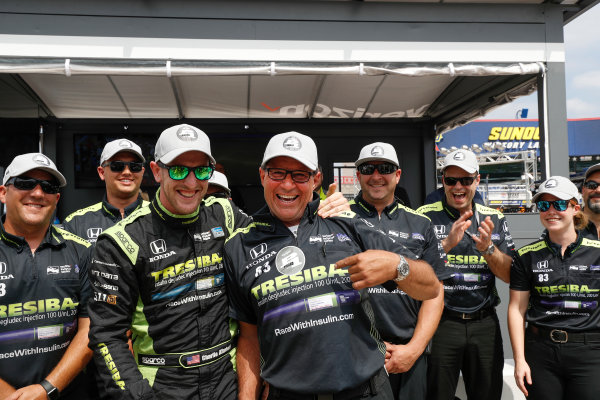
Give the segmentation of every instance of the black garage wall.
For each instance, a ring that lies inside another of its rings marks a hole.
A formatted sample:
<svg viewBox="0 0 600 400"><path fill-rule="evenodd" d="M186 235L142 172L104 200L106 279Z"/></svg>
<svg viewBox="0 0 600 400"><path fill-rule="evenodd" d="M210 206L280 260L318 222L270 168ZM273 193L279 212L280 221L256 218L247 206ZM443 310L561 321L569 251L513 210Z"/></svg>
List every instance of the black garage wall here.
<svg viewBox="0 0 600 400"><path fill-rule="evenodd" d="M46 145L50 150L55 146L57 164L69 183L63 190L57 214L60 220L73 211L99 201L102 197L104 190L99 178L97 187L75 187L76 177L76 160L77 156L74 140L87 136L101 136L104 141L124 137L146 143L143 151L153 153L153 146L160 133L167 127L181 123L188 123L205 131L211 139L212 152L217 161L223 164L231 187L242 195L247 211L254 212L263 202L258 171L265 147L271 136L278 133L295 130L313 137L319 150L319 160L324 169L324 183L333 182L333 162L355 162L362 146L375 141L385 141L395 146L403 172L401 183L408 191L413 206L420 205L435 176L434 141L433 127L428 122L370 121L346 122L342 121L254 120L239 121L225 120L87 120L45 120L44 125L47 133ZM144 190L153 193L154 187L145 185ZM149 162L154 154L145 154ZM87 165L89 171L96 165Z"/></svg>

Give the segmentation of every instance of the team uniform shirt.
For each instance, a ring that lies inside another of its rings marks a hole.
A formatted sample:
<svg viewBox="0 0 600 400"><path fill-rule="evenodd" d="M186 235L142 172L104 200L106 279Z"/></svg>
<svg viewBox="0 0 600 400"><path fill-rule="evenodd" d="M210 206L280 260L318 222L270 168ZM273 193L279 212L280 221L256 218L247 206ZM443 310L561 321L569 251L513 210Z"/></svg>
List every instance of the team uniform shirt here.
<svg viewBox="0 0 600 400"><path fill-rule="evenodd" d="M341 216L323 219L316 215L319 202L318 198L309 203L298 227L296 237L284 224L269 213L254 215L254 222L245 229L239 230L225 243L225 266L230 302L230 317L244 322L257 325L261 360L261 376L274 387L301 393L334 393L357 386L373 377L384 365L385 348L375 327L373 312L366 290L353 290L347 269L336 269L334 265L338 260L371 248L384 249L415 258L407 248L391 240L384 234L370 228L364 220L356 217L353 212L346 212Z"/></svg>
<svg viewBox="0 0 600 400"><path fill-rule="evenodd" d="M550 242L547 234L541 239L519 249L513 260L511 270L510 289L530 292L530 305L525 316L528 322L541 327L565 329L572 332L595 330L600 330L600 241L588 239L579 232L577 240L566 248L565 254L561 257L561 246Z"/></svg>
<svg viewBox="0 0 600 400"><path fill-rule="evenodd" d="M445 307L456 312L467 313L472 313L482 309L496 306L500 301L495 285L495 276L489 268L484 257L476 248L476 242L470 237L478 234L479 223L489 216L494 224L491 240L500 251L512 257L514 252L514 243L509 233L507 223L502 213L494 209L479 204L473 203L473 215L471 219L471 225L466 231L461 241L447 253L447 266L452 272L452 277L444 280ZM449 206L445 198L441 201L420 207L417 211L423 213L432 220L436 236L440 241L447 237L451 230L453 224L460 216L459 211Z"/></svg>
<svg viewBox="0 0 600 400"><path fill-rule="evenodd" d="M76 333L79 317L88 317L87 304L91 292L87 273L90 260L90 244L84 240L52 225L34 255L24 238L11 235L0 225L0 378L17 388L42 382L60 361ZM87 398L81 374L61 394L61 398Z"/></svg>
<svg viewBox="0 0 600 400"><path fill-rule="evenodd" d="M129 396L135 399L152 393L159 398L232 398L236 396L236 381L232 363L235 357L234 338L237 331L237 324L228 318L228 305L222 261L222 251L225 239L234 229L248 225L250 218L238 210L229 200L212 197L204 200L196 212L186 216L170 214L159 201L159 191L149 206L140 208L127 218L104 232L97 241L90 272L94 291L93 300L90 304L90 343L99 372L112 397ZM133 334L133 357L128 348L125 333L130 328Z"/></svg>
<svg viewBox="0 0 600 400"><path fill-rule="evenodd" d="M104 194L103 200L100 202L74 212L65 218L63 222L63 228L68 231L85 239L92 244L96 242L100 234L105 230L122 220L121 213L119 209L111 205L107 200L106 194ZM128 216L135 211L140 208L148 205L148 202L143 200L139 195L137 200L129 206L124 208L124 217Z"/></svg>
<svg viewBox="0 0 600 400"><path fill-rule="evenodd" d="M380 216L374 206L363 200L361 191L355 199L350 202L350 209L393 239L403 244L414 253L416 257L428 262L433 268L439 280L451 277L451 271L445 268L445 254L441 245L435 235L431 222L429 218L401 204L395 199L393 203L384 208ZM420 308L422 302L412 298L398 288L391 292L380 286L368 288L374 308L377 327L383 339L396 344L405 344L411 339L416 325Z"/></svg>
<svg viewBox="0 0 600 400"><path fill-rule="evenodd" d="M587 238L593 240L599 240L600 238L598 235L598 230L594 222L590 221L589 220L588 226L587 224L586 228L581 231L582 235Z"/></svg>

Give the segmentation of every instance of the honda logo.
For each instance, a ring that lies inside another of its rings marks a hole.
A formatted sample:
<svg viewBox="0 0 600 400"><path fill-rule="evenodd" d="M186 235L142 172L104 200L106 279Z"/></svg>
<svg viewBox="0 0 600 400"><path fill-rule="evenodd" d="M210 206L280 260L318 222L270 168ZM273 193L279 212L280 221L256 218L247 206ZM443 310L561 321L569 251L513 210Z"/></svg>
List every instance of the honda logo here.
<svg viewBox="0 0 600 400"><path fill-rule="evenodd" d="M159 239L150 243L150 246L151 250L154 254L158 254L165 253L167 250L165 241L163 239Z"/></svg>
<svg viewBox="0 0 600 400"><path fill-rule="evenodd" d="M87 231L87 235L89 239L94 239L99 237L99 236L102 232L102 228L88 228Z"/></svg>
<svg viewBox="0 0 600 400"><path fill-rule="evenodd" d="M253 260L254 259L255 259L266 253L268 247L266 243L261 243L261 244L255 247L250 250L250 254Z"/></svg>
<svg viewBox="0 0 600 400"><path fill-rule="evenodd" d="M537 264L537 268L540 269L547 269L548 267L548 260L543 260L545 261L539 261Z"/></svg>
<svg viewBox="0 0 600 400"><path fill-rule="evenodd" d="M2 275L6 273L7 271L7 266L5 262L0 262L0 275Z"/></svg>
<svg viewBox="0 0 600 400"><path fill-rule="evenodd" d="M446 229L446 226L444 225L435 225L434 227L434 231L436 235L440 235L445 233Z"/></svg>

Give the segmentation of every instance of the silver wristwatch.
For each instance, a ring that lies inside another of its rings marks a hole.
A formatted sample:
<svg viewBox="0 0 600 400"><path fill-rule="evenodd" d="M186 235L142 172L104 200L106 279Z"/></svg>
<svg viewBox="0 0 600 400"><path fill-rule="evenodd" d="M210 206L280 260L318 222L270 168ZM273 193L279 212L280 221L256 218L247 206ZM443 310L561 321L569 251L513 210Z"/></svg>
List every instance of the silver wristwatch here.
<svg viewBox="0 0 600 400"><path fill-rule="evenodd" d="M395 282L399 282L405 279L409 274L409 265L405 258L401 255L399 255L400 259L400 261L398 265L397 266L397 276L394 280Z"/></svg>
<svg viewBox="0 0 600 400"><path fill-rule="evenodd" d="M494 253L495 249L494 243L492 242L485 251L481 252L482 255L490 255Z"/></svg>

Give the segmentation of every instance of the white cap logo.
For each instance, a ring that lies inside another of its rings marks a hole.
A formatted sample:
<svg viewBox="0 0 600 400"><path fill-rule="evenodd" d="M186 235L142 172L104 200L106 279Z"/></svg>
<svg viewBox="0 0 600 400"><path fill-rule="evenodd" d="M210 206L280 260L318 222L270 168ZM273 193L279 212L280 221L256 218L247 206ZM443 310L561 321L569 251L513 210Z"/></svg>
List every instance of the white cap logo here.
<svg viewBox="0 0 600 400"><path fill-rule="evenodd" d="M126 140L121 140L118 144L119 147L124 148L131 148L133 147L130 141Z"/></svg>
<svg viewBox="0 0 600 400"><path fill-rule="evenodd" d="M49 159L43 155L39 154L38 154L33 157L33 161L38 164L49 167L51 165Z"/></svg>
<svg viewBox="0 0 600 400"><path fill-rule="evenodd" d="M283 145L284 148L290 151L297 151L301 149L302 145L300 141L297 137L294 136L290 136L284 140Z"/></svg>
<svg viewBox="0 0 600 400"><path fill-rule="evenodd" d="M465 154L461 152L457 152L453 157L454 160L461 161L465 160Z"/></svg>
<svg viewBox="0 0 600 400"><path fill-rule="evenodd" d="M194 141L198 139L198 134L192 127L185 125L178 129L177 134L176 134L178 138L184 141Z"/></svg>
<svg viewBox="0 0 600 400"><path fill-rule="evenodd" d="M553 188L557 187L558 183L555 179L551 179L547 181L545 185L545 188Z"/></svg>
<svg viewBox="0 0 600 400"><path fill-rule="evenodd" d="M372 148L371 153L372 156L383 156L384 154L384 149L380 146L376 146Z"/></svg>

